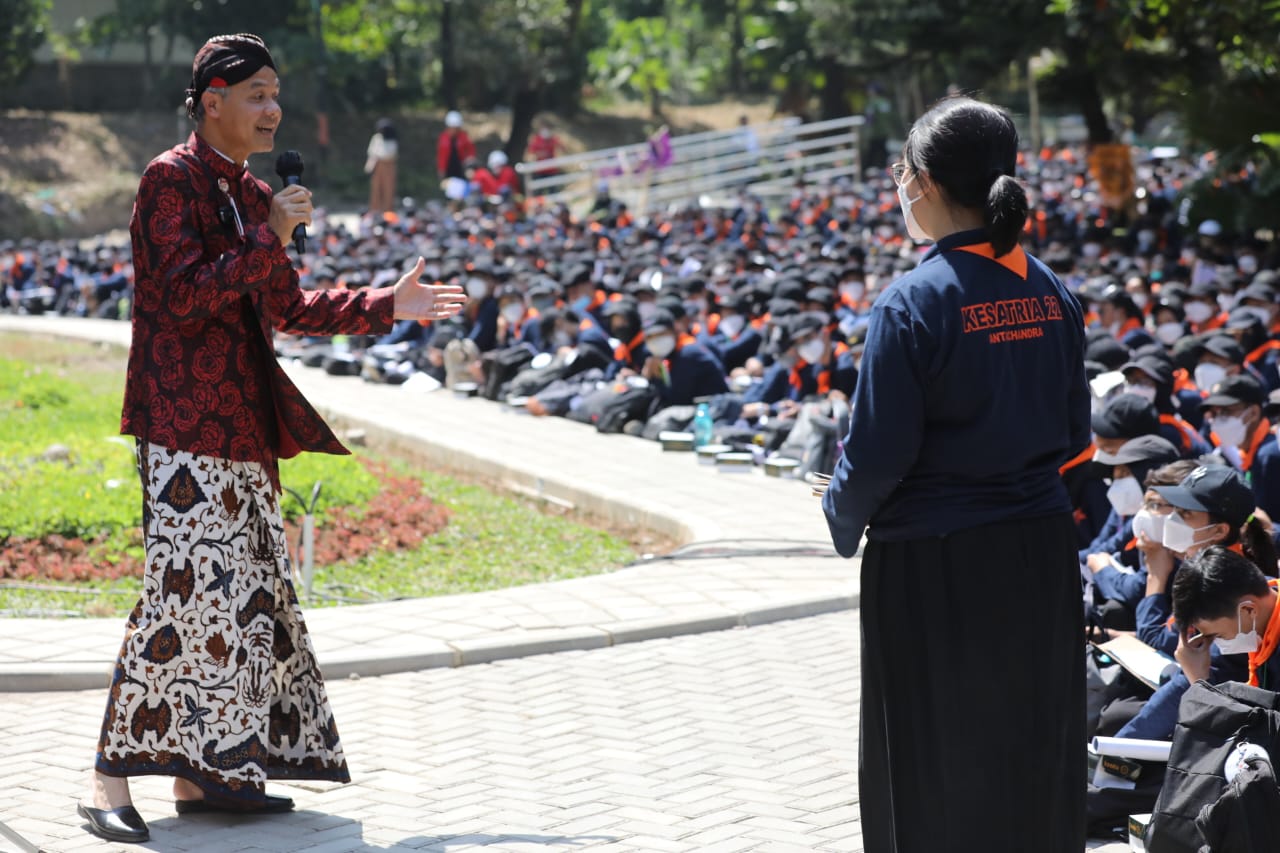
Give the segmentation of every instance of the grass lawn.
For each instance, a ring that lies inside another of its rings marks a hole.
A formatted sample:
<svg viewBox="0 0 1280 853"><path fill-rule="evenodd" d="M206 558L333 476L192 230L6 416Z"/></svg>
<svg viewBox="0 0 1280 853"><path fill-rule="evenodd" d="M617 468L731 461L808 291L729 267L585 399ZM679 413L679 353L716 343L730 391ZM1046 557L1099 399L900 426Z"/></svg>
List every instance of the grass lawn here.
<svg viewBox="0 0 1280 853"><path fill-rule="evenodd" d="M140 488L133 461L132 439L118 436L124 352L97 345L28 335L0 334L0 555L8 558L9 569L0 561L0 615L127 615L141 590ZM319 511L322 529L327 521L367 518L360 532L379 540L381 516L374 514L380 495L398 480L448 511L448 523L412 548L377 549L359 558L317 565L312 606L483 590L584 575L614 569L635 559L637 550L626 538L567 517L546 514L528 501L357 449L365 458L307 454L281 463L282 483L306 496L317 479L323 482ZM56 553L75 555L81 569L60 569ZM20 546L36 544L45 556L24 561ZM299 515L297 502L285 495L281 502L287 517ZM395 477L379 477L379 470L389 470Z"/></svg>

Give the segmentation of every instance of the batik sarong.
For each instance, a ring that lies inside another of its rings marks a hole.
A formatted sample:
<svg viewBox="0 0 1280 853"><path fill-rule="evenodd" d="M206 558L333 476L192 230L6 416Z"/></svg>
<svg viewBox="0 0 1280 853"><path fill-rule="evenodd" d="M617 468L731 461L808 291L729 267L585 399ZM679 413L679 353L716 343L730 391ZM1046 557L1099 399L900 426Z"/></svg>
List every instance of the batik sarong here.
<svg viewBox="0 0 1280 853"><path fill-rule="evenodd" d="M249 808L263 800L266 779L350 780L322 678L291 579L284 529L271 478L261 464L197 456L138 441L139 469L143 485L145 568L143 595L130 617L112 681L96 761L96 770L114 776L158 774L182 777L199 785L209 796L237 801Z"/></svg>

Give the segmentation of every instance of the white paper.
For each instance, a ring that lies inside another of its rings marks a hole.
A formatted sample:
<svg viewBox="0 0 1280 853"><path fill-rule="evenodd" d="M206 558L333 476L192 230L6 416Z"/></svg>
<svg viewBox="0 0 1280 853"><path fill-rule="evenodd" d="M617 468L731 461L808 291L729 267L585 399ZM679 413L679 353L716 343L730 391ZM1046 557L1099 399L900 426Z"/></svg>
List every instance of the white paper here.
<svg viewBox="0 0 1280 853"><path fill-rule="evenodd" d="M1093 750L1099 754L1145 761L1167 762L1172 744L1167 741L1106 737L1095 737L1091 745Z"/></svg>

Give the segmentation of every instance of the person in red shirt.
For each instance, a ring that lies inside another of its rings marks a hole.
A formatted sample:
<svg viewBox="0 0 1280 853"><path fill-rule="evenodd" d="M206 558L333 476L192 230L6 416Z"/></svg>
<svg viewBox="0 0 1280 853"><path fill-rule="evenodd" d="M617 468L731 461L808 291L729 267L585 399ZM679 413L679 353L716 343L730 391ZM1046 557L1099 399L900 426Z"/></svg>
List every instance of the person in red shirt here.
<svg viewBox="0 0 1280 853"><path fill-rule="evenodd" d="M143 172L130 225L136 282L121 431L136 438L143 493L144 591L126 626L100 731L91 796L77 807L93 835L131 844L148 840L149 828L131 803L128 776L173 775L177 813L217 811L280 812L293 808L293 800L264 793L267 778L349 781L348 769L315 655L290 578L289 553L277 497L280 487L277 460L302 451L348 453L281 369L273 355L272 329L318 335L386 333L394 320L444 320L457 313L465 299L459 288L423 285L424 259L390 288L303 291L285 248L297 226L312 222L311 191L297 184L276 193L248 171L248 155L271 151L281 121L280 86L273 59L260 37L244 34L211 38L195 55L186 105L196 127L188 141L158 156Z"/></svg>
<svg viewBox="0 0 1280 853"><path fill-rule="evenodd" d="M519 177L515 170L508 163L507 155L502 150L495 150L487 157L487 167L476 168L473 177L481 195L505 197L519 192Z"/></svg>
<svg viewBox="0 0 1280 853"><path fill-rule="evenodd" d="M536 133L530 140L527 147L527 159L534 162L553 159L561 155L562 151L562 145L559 139L552 130L549 123L546 119L540 119L537 123ZM534 174L540 176L554 174L557 170L550 168L536 170Z"/></svg>
<svg viewBox="0 0 1280 853"><path fill-rule="evenodd" d="M445 119L446 129L439 137L437 145L437 171L441 181L451 178L465 178L465 164L476 157L476 148L463 126L462 114L455 110L447 113Z"/></svg>

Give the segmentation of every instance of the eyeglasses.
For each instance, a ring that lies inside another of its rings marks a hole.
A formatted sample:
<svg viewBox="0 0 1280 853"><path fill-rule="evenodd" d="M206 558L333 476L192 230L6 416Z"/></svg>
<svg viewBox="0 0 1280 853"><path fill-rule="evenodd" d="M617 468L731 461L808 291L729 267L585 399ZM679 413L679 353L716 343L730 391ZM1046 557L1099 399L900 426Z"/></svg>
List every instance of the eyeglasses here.
<svg viewBox="0 0 1280 853"><path fill-rule="evenodd" d="M909 168L908 165L902 162L896 162L890 166L889 170L895 185L901 186Z"/></svg>

